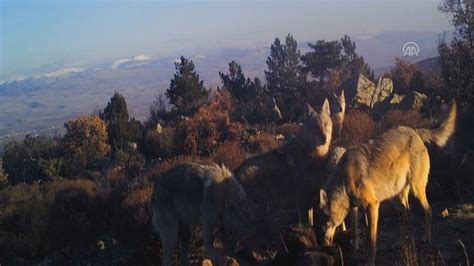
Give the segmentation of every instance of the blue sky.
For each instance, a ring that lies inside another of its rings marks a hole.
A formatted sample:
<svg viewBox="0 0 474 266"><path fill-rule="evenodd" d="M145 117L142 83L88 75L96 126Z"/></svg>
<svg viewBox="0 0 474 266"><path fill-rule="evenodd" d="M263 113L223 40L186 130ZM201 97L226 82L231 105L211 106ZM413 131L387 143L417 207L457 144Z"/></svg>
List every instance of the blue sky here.
<svg viewBox="0 0 474 266"><path fill-rule="evenodd" d="M0 76L19 74L48 65L69 66L79 66L95 61L139 54L160 56L176 53L183 49L215 48L224 47L252 47L270 44L274 37L292 33L298 41L309 41L340 38L344 34L359 37L394 31L405 31L442 32L450 29L448 19L436 9L439 1L268 1L145 1L141 0L119 1L76 1L72 0L56 1L8 1L0 0Z"/></svg>

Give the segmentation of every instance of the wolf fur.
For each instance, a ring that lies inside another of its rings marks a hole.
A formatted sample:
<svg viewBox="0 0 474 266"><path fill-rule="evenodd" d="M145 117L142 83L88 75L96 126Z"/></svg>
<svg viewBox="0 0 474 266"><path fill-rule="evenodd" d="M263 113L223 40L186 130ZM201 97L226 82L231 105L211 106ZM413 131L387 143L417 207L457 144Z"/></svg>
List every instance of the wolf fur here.
<svg viewBox="0 0 474 266"><path fill-rule="evenodd" d="M273 211L280 210L297 211L300 222L309 223L310 219L308 211L312 208L315 201L314 197L321 187L324 174L326 159L330 146L332 134L332 125L328 100L326 99L320 111L316 112L311 106L307 105L305 113L301 120L302 124L295 138L276 149L250 158L243 162L235 172L236 178L244 187L249 197L258 204L266 207Z"/></svg>
<svg viewBox="0 0 474 266"><path fill-rule="evenodd" d="M341 93L338 97L337 95L333 93L333 99L331 107L331 116L333 124L333 139L337 139L341 136L343 125L345 115L346 103L344 94L344 90L343 89Z"/></svg>
<svg viewBox="0 0 474 266"><path fill-rule="evenodd" d="M329 180L324 185L320 192L320 207L318 215L318 227L322 230L316 234L320 237L324 236L324 244L332 244L335 228L342 223L352 207L363 206L366 211L369 228L368 232L369 238L369 264L375 264L377 225L380 202L395 197L404 207L404 220L407 221L407 211L409 207L408 196L410 192L421 204L425 213L425 239L429 242L431 238L431 208L426 196L426 187L428 180L430 162L426 144L432 143L442 147L455 130L456 112L456 103L453 101L446 119L437 127L433 129L416 129L399 126L382 134L369 143L347 149L337 165ZM355 209L354 215L358 214Z"/></svg>
<svg viewBox="0 0 474 266"><path fill-rule="evenodd" d="M180 243L181 265L189 265L189 245L193 225L202 225L202 234L205 257L218 260L220 255L213 245L214 240L213 235L214 228L218 228L224 244L233 245L225 240L233 239L227 237L229 232L233 232L241 220L238 214L238 206L242 205L246 199L246 192L225 166L213 165L204 165L192 163L186 163L174 167L168 171L159 176L155 184L152 200L152 223L154 230L158 233L161 240L164 252L162 265L171 265L171 257L179 239Z"/></svg>

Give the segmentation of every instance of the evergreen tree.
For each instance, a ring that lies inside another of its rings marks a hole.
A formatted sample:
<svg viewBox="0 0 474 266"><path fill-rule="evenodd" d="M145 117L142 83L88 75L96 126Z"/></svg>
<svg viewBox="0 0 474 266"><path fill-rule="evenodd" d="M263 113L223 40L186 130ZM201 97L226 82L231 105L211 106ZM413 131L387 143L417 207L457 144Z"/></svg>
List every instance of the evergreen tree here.
<svg viewBox="0 0 474 266"><path fill-rule="evenodd" d="M193 62L181 56L180 62L175 63L176 72L173 78L170 82L170 86L166 93L167 98L169 99L169 103L172 104L179 114L188 115L207 99L209 95L209 91L205 87L203 81L199 79L199 74L195 71Z"/></svg>
<svg viewBox="0 0 474 266"><path fill-rule="evenodd" d="M304 64L304 70L311 74L311 75L319 84L322 87L324 83L327 79L331 70L341 65L342 62L341 57L342 45L337 41L332 41L328 42L324 40L320 40L313 44L307 44L313 50L309 52L302 56L302 60Z"/></svg>
<svg viewBox="0 0 474 266"><path fill-rule="evenodd" d="M297 43L292 36L288 34L283 45L277 37L271 47L270 54L266 61L268 70L265 71L265 75L267 82L267 86L270 97L274 98L280 107L285 120L288 120L292 112L289 111L296 105L300 103L303 90L306 84L306 75L301 73L300 57L301 57L300 51L297 48Z"/></svg>
<svg viewBox="0 0 474 266"><path fill-rule="evenodd" d="M441 12L448 14L451 18L451 22L455 29L454 39L448 44L445 39L440 42L438 49L440 56L442 77L447 88L447 98L456 97L459 103L463 107L474 107L474 0L442 0L439 8Z"/></svg>
<svg viewBox="0 0 474 266"><path fill-rule="evenodd" d="M223 88L228 90L235 99L239 102L243 102L243 103L247 102L252 96L250 91L251 81L250 79L246 79L243 73L240 65L234 61L229 62L229 73L227 74L220 72L219 71L219 75L221 79L223 84Z"/></svg>
<svg viewBox="0 0 474 266"><path fill-rule="evenodd" d="M127 105L124 97L119 92L115 92L113 96L110 100L108 104L100 116L107 124L108 141L112 148L114 152L121 149L127 149L129 144L132 140L134 136L130 127L129 121L129 117Z"/></svg>
<svg viewBox="0 0 474 266"><path fill-rule="evenodd" d="M359 56L356 52L356 43L352 41L348 35L345 35L341 40L341 45L343 49L344 53L342 56L343 67L347 67L350 74L353 76L361 74L367 77L372 80L375 80L374 71L370 67L365 61L363 56Z"/></svg>
<svg viewBox="0 0 474 266"><path fill-rule="evenodd" d="M374 79L374 73L370 67L365 61L363 57L357 54L356 49L356 45L349 36L345 35L340 41L330 41L320 40L313 44L308 44L312 50L301 57L304 64L304 70L311 74L320 89L333 86L328 86L334 73L338 73L338 81L342 83L346 80L360 74L362 74L372 80Z"/></svg>

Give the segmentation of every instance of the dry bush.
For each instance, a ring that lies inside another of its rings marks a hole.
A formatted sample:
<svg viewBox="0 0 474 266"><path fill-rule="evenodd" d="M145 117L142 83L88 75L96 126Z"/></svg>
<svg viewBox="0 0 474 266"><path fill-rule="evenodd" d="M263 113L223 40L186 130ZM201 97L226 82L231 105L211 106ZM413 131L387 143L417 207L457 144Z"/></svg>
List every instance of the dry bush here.
<svg viewBox="0 0 474 266"><path fill-rule="evenodd" d="M289 137L294 136L298 133L299 129L299 125L298 124L293 122L294 123L285 123L279 126L278 126L276 130L277 134L281 134L286 137Z"/></svg>
<svg viewBox="0 0 474 266"><path fill-rule="evenodd" d="M372 119L369 114L363 111L356 110L352 110L346 114L343 127L342 133L340 139L340 145L347 147L349 146L358 145L366 142L374 136L375 131L376 127L376 123Z"/></svg>
<svg viewBox="0 0 474 266"><path fill-rule="evenodd" d="M210 157L214 162L219 164L223 164L232 170L236 169L245 159L245 154L238 142L232 141L234 142L226 142L221 145L212 153Z"/></svg>
<svg viewBox="0 0 474 266"><path fill-rule="evenodd" d="M220 144L226 141L239 140L243 129L241 125L230 118L234 108L229 93L225 91L219 91L210 102L198 108L196 114L180 122L177 128L177 143L182 143L182 153L192 155L202 155L207 156L212 153L215 148Z"/></svg>
<svg viewBox="0 0 474 266"><path fill-rule="evenodd" d="M151 227L151 199L153 191L153 187L150 185L143 188L137 188L130 191L125 197L117 214L118 214L113 220L114 224L115 234L119 239L135 243L145 243L149 241L153 234Z"/></svg>
<svg viewBox="0 0 474 266"><path fill-rule="evenodd" d="M425 127L429 126L430 123L429 120L423 118L419 111L415 110L406 111L406 112L399 110L390 110L380 119L378 126L378 133L382 133L392 128L399 126L406 126L414 128Z"/></svg>
<svg viewBox="0 0 474 266"><path fill-rule="evenodd" d="M5 188L0 191L0 258L11 259L19 257L30 259L36 259L50 252L56 247L62 247L67 244L73 246L79 245L90 239L98 230L97 215L101 215L99 205L95 204L97 197L97 187L92 181L84 180L57 180L49 183L28 185L22 184Z"/></svg>
<svg viewBox="0 0 474 266"><path fill-rule="evenodd" d="M278 147L282 142L276 139L276 136L272 134L264 132L262 132L258 134L250 137L247 142L247 147L251 154L257 154L269 151Z"/></svg>

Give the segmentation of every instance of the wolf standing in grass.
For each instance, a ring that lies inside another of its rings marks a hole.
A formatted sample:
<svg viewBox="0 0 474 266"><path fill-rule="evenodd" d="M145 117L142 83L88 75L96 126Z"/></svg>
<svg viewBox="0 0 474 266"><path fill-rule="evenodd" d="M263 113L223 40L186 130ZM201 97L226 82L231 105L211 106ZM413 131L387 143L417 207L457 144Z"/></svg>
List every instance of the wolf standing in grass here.
<svg viewBox="0 0 474 266"><path fill-rule="evenodd" d="M409 207L408 197L410 193L419 201L425 212L425 240L431 242L431 208L426 196L426 188L428 181L430 162L426 143L433 143L440 147L444 146L455 129L456 113L456 103L453 101L445 121L439 126L433 129L416 129L399 126L382 134L369 143L349 148L342 157L332 175L320 191L320 210L318 214L317 228L323 229L316 236L323 237L325 244L332 244L335 228L343 222L351 207L363 206L366 210L369 224L368 236L369 240L369 263L375 265L377 227L380 202L396 197L404 207L403 217L405 224L408 218L407 211Z"/></svg>
<svg viewBox="0 0 474 266"><path fill-rule="evenodd" d="M241 225L242 220L238 209L243 206L247 196L241 186L234 178L232 174L225 166L211 165L203 165L192 163L186 163L175 167L161 175L156 181L152 201L152 223L154 230L158 233L162 243L164 253L162 265L171 265L172 254L179 240L180 246L181 265L189 265L189 246L193 225L202 225L202 236L205 256L214 260L220 259L220 252L212 246L214 241L213 234L214 229L218 228L225 247L231 248L236 237L229 232L235 232Z"/></svg>

